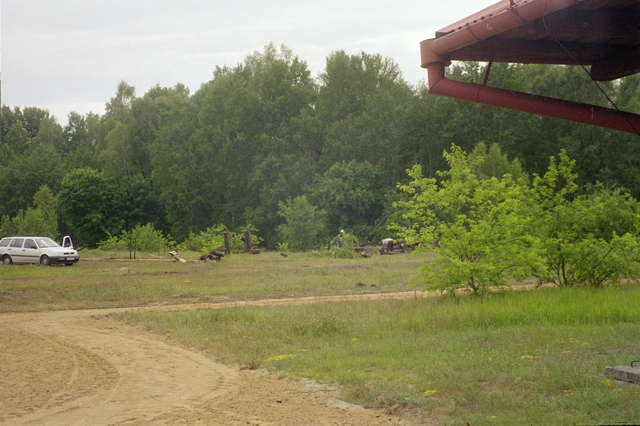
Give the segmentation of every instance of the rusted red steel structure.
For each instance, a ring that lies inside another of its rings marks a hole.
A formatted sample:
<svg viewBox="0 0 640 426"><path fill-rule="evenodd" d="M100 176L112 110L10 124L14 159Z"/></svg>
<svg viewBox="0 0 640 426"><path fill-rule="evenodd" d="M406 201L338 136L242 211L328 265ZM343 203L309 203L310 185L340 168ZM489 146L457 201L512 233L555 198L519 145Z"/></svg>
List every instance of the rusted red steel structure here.
<svg viewBox="0 0 640 426"><path fill-rule="evenodd" d="M474 84L445 78L445 68L455 61L503 62L590 66L590 74L593 80L606 81L625 77L640 72L640 0L503 0L495 4L436 32L436 37L420 42L421 66L427 69L429 93L434 94L620 130L640 134L640 115L634 113L487 86L488 73L483 84Z"/></svg>

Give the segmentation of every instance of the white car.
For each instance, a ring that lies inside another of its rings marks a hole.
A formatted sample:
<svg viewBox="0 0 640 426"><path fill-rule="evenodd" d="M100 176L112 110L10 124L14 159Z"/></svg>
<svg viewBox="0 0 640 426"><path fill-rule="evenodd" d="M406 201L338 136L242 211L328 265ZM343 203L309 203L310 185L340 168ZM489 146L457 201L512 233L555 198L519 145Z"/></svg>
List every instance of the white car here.
<svg viewBox="0 0 640 426"><path fill-rule="evenodd" d="M72 265L80 259L77 251L73 247L70 237L65 235L62 246L50 238L46 237L8 237L0 239L0 257L4 265L10 265L14 263L39 263L46 266L54 264L59 264Z"/></svg>

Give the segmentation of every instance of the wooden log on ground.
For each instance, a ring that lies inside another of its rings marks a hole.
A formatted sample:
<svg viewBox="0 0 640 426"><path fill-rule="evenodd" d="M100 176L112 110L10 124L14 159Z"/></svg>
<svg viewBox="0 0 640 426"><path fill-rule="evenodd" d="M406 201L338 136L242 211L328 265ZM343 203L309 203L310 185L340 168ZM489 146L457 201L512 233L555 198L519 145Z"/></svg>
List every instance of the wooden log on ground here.
<svg viewBox="0 0 640 426"><path fill-rule="evenodd" d="M219 261L224 255L225 257L225 249L224 245L223 245L201 256L200 255L200 260L214 260Z"/></svg>
<svg viewBox="0 0 640 426"><path fill-rule="evenodd" d="M211 253L207 254L200 257L200 260L204 261L208 260L213 261L219 261L221 258L222 257Z"/></svg>
<svg viewBox="0 0 640 426"><path fill-rule="evenodd" d="M179 255L176 251L170 251L169 253L175 260L180 262L182 263L186 263L186 260Z"/></svg>

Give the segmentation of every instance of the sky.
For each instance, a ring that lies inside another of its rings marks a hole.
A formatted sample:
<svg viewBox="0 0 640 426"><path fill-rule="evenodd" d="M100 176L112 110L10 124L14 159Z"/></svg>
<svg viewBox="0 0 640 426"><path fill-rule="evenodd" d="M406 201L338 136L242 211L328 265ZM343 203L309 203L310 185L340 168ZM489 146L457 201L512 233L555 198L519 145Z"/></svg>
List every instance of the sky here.
<svg viewBox="0 0 640 426"><path fill-rule="evenodd" d="M204 82L212 80L214 68L241 64L249 53L262 50L268 44L285 45L300 59L306 62L312 75L316 76L324 70L327 57L334 51L343 50L348 54L380 54L393 60L399 65L405 79L414 86L425 80L426 72L420 66L419 42L434 36L437 30L493 4L498 0L400 0L328 0L322 1L282 0L0 0L0 70L2 78L2 105L45 108L65 126L69 112L104 114L104 105L115 95L118 83L122 80L135 87L137 96L142 96L154 86L171 87L183 82L194 94Z"/></svg>

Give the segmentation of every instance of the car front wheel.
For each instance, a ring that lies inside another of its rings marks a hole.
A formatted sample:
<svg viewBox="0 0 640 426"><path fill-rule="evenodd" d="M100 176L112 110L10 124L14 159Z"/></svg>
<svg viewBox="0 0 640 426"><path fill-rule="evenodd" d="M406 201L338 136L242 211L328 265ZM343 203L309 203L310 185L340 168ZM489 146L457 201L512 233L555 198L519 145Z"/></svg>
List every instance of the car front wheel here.
<svg viewBox="0 0 640 426"><path fill-rule="evenodd" d="M46 266L50 266L51 264L51 262L48 256L45 255L41 257L40 261L41 265Z"/></svg>
<svg viewBox="0 0 640 426"><path fill-rule="evenodd" d="M4 266L5 265L10 265L14 263L9 255L7 255L2 258Z"/></svg>

